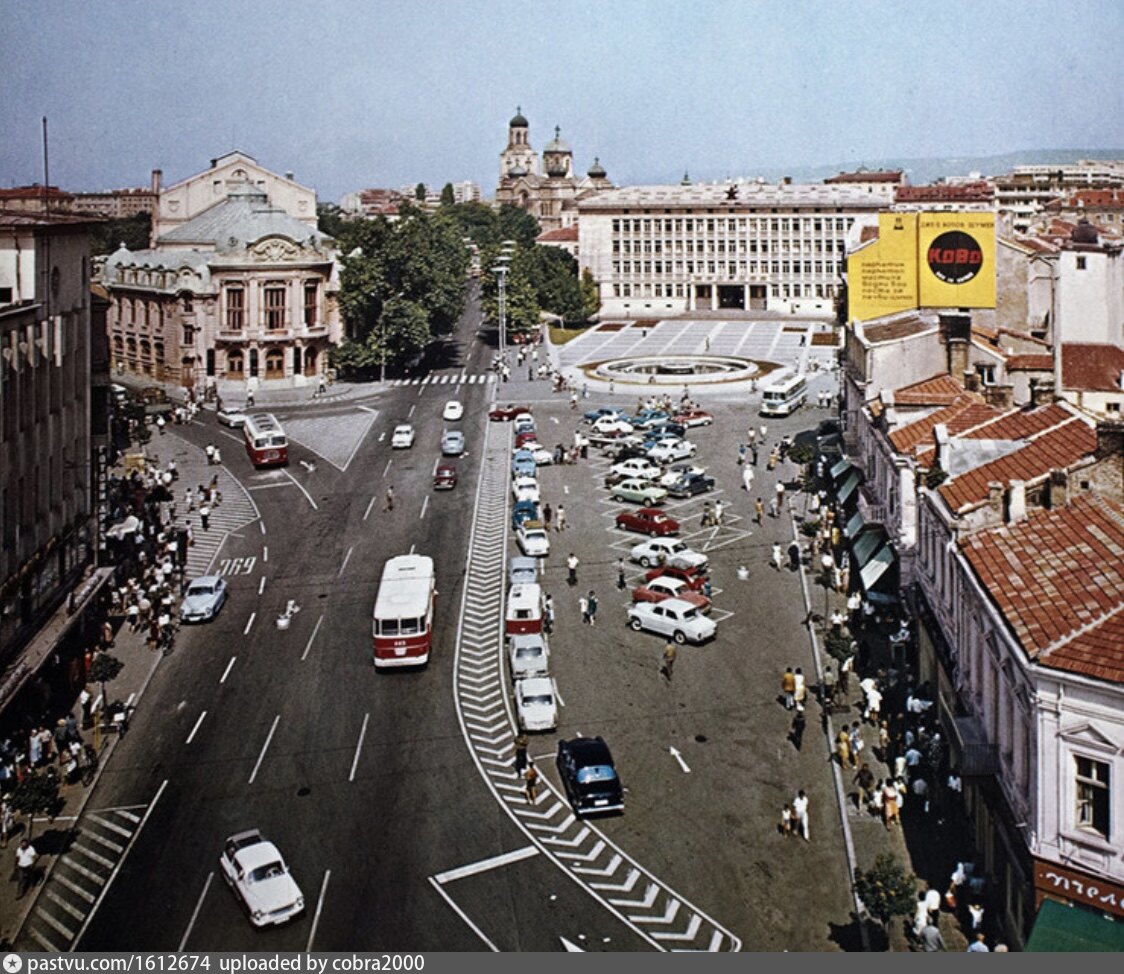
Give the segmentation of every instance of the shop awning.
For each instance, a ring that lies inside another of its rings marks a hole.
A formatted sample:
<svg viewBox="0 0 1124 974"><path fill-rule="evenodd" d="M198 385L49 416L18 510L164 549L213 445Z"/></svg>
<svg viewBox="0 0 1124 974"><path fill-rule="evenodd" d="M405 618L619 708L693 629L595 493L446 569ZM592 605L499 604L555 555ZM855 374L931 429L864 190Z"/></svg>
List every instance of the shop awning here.
<svg viewBox="0 0 1124 974"><path fill-rule="evenodd" d="M854 466L848 458L844 457L834 464L830 470L830 475L833 481L837 480Z"/></svg>
<svg viewBox="0 0 1124 974"><path fill-rule="evenodd" d="M877 551L867 564L861 570L861 579L864 590L871 588L893 563L895 556L894 551L889 545L885 545Z"/></svg>
<svg viewBox="0 0 1124 974"><path fill-rule="evenodd" d="M1115 920L1080 906L1067 906L1050 899L1044 899L1038 913L1035 924L1025 948L1026 952L1124 952L1124 921Z"/></svg>
<svg viewBox="0 0 1124 974"><path fill-rule="evenodd" d="M850 519L845 526L844 531L845 538L849 541L853 540L862 530L865 525L865 522L861 513L856 512Z"/></svg>
<svg viewBox="0 0 1124 974"><path fill-rule="evenodd" d="M870 560L874 554L886 541L886 534L881 530L876 529L860 534L851 546L851 553L857 569L862 570Z"/></svg>
<svg viewBox="0 0 1124 974"><path fill-rule="evenodd" d="M859 485L860 481L860 474L856 471L852 471L848 478L839 489L837 493L837 498L840 504L846 503L849 498L855 491Z"/></svg>

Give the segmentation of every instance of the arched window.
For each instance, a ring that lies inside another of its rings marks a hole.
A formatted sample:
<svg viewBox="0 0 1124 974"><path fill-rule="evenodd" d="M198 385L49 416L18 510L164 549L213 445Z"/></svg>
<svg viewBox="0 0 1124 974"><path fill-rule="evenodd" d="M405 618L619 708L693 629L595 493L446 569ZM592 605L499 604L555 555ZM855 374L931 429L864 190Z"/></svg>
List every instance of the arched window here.
<svg viewBox="0 0 1124 974"><path fill-rule="evenodd" d="M284 355L282 350L278 348L270 348L266 353L266 361L265 359L266 372L265 377L268 379L284 378Z"/></svg>
<svg viewBox="0 0 1124 974"><path fill-rule="evenodd" d="M315 376L317 373L317 350L314 348L306 348L304 355L304 376Z"/></svg>
<svg viewBox="0 0 1124 974"><path fill-rule="evenodd" d="M244 372L244 360L241 351L232 351L227 354L226 359L226 371L229 378L239 379L243 378Z"/></svg>

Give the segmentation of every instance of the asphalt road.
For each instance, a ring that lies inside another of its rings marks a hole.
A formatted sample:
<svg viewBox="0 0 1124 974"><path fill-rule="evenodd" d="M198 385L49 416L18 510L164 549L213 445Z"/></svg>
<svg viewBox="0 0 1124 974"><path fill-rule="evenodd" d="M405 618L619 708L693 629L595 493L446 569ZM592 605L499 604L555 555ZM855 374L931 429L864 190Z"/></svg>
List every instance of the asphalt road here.
<svg viewBox="0 0 1124 974"><path fill-rule="evenodd" d="M214 624L181 630L174 654L162 663L90 806L145 806L160 796L79 945L82 950L147 949L558 950L561 936L591 949L651 949L643 929L560 869L512 818L469 759L454 700L454 650L491 384L431 384L391 388L364 406L323 407L315 415L375 408L379 412L344 470L304 447L292 446L288 475L252 470L240 449L226 449L227 465L250 490L262 519L228 540L221 553L250 570L230 577L233 597ZM602 733L613 749L628 791L626 813L596 827L649 871L736 933L747 950L831 950L833 925L849 922L846 865L823 742L812 710L800 753L785 738L790 717L775 701L784 665L812 666L799 579L767 566L773 540L792 541L788 518L756 525L735 464L736 442L755 415L741 393L711 404L717 423L691 433L729 508L726 528L704 530L698 524L703 498L671 505L691 543L712 557L719 636L712 645L682 649L670 686L656 673L663 640L624 628L627 594L615 590L617 557L643 538L614 530L600 461L540 470L544 499L565 504L571 528L555 536L543 579L558 604L552 668L564 705L557 734L535 736L530 750L550 781L557 737ZM370 662L370 612L382 562L412 548L438 560L438 632L431 664L422 672L376 674ZM281 847L309 903L304 915L283 928L254 931L222 882L217 857L227 834L257 826ZM455 387L467 410L458 425L469 439L456 491L434 493L429 484L442 430L441 408ZM544 443L567 442L579 417L543 383L512 382L501 399L533 398ZM469 309L439 374L484 373L492 351L474 339L479 312ZM812 844L777 836L780 807L802 786L812 802ZM581 625L576 598L593 587L602 603L595 630ZM402 421L414 422L419 435L412 451L390 451L389 432ZM808 410L787 420L768 420L770 440L827 416ZM565 585L564 557L572 549L582 561L576 590ZM291 598L301 606L288 631L272 623ZM756 492L767 499L774 484L761 455ZM185 433L201 448L217 431L199 425ZM382 511L386 484L395 488L396 510Z"/></svg>

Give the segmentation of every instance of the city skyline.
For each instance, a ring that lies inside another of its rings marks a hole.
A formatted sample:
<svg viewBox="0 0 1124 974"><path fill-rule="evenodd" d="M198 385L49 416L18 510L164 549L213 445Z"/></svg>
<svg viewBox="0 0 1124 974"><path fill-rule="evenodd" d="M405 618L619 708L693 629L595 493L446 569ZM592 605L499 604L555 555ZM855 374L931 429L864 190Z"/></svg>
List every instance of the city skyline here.
<svg viewBox="0 0 1124 974"><path fill-rule="evenodd" d="M900 17L901 5L877 0L841 8L805 3L713 3L700 10L660 2L625 2L606 10L584 3L558 10L511 10L489 2L375 8L343 0L277 15L276 7L251 0L225 4L205 0L180 17L177 9L125 0L97 7L68 1L42 8L12 4L0 50L8 67L0 126L7 136L0 158L0 181L14 186L43 180L40 117L50 120L50 182L75 191L147 185L150 169L162 168L166 185L196 172L210 159L236 147L315 190L325 202L362 187L473 180L492 196L508 121L519 106L531 123L531 143L540 152L558 125L582 175L597 156L617 184L718 178L901 158L986 156L1028 150L1124 145L1124 98L1114 41L1124 27L1124 8L1106 1L1069 9L1059 25L1056 4L999 2L980 10L955 1L922 16Z"/></svg>

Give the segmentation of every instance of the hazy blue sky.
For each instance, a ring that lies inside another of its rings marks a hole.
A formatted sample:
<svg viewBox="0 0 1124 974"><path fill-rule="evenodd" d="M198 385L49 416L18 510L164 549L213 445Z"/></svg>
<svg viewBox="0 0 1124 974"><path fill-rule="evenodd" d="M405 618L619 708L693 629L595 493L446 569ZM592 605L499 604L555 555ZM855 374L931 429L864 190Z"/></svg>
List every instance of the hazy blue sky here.
<svg viewBox="0 0 1124 974"><path fill-rule="evenodd" d="M354 188L473 179L492 196L509 118L521 104L539 151L559 124L583 174L597 155L617 184L676 181L685 169L697 178L749 175L778 167L860 163L893 157L985 155L1030 148L1107 148L1124 145L1124 91L1121 51L1124 15L1122 0L945 0L941 2L766 0L614 0L520 3L487 0L387 2L354 0L0 0L0 184L15 185L41 180L41 116L50 119L51 182L73 190L145 185L152 168L163 168L167 184L205 168L210 158L236 146L276 171L290 170L329 201Z"/></svg>

